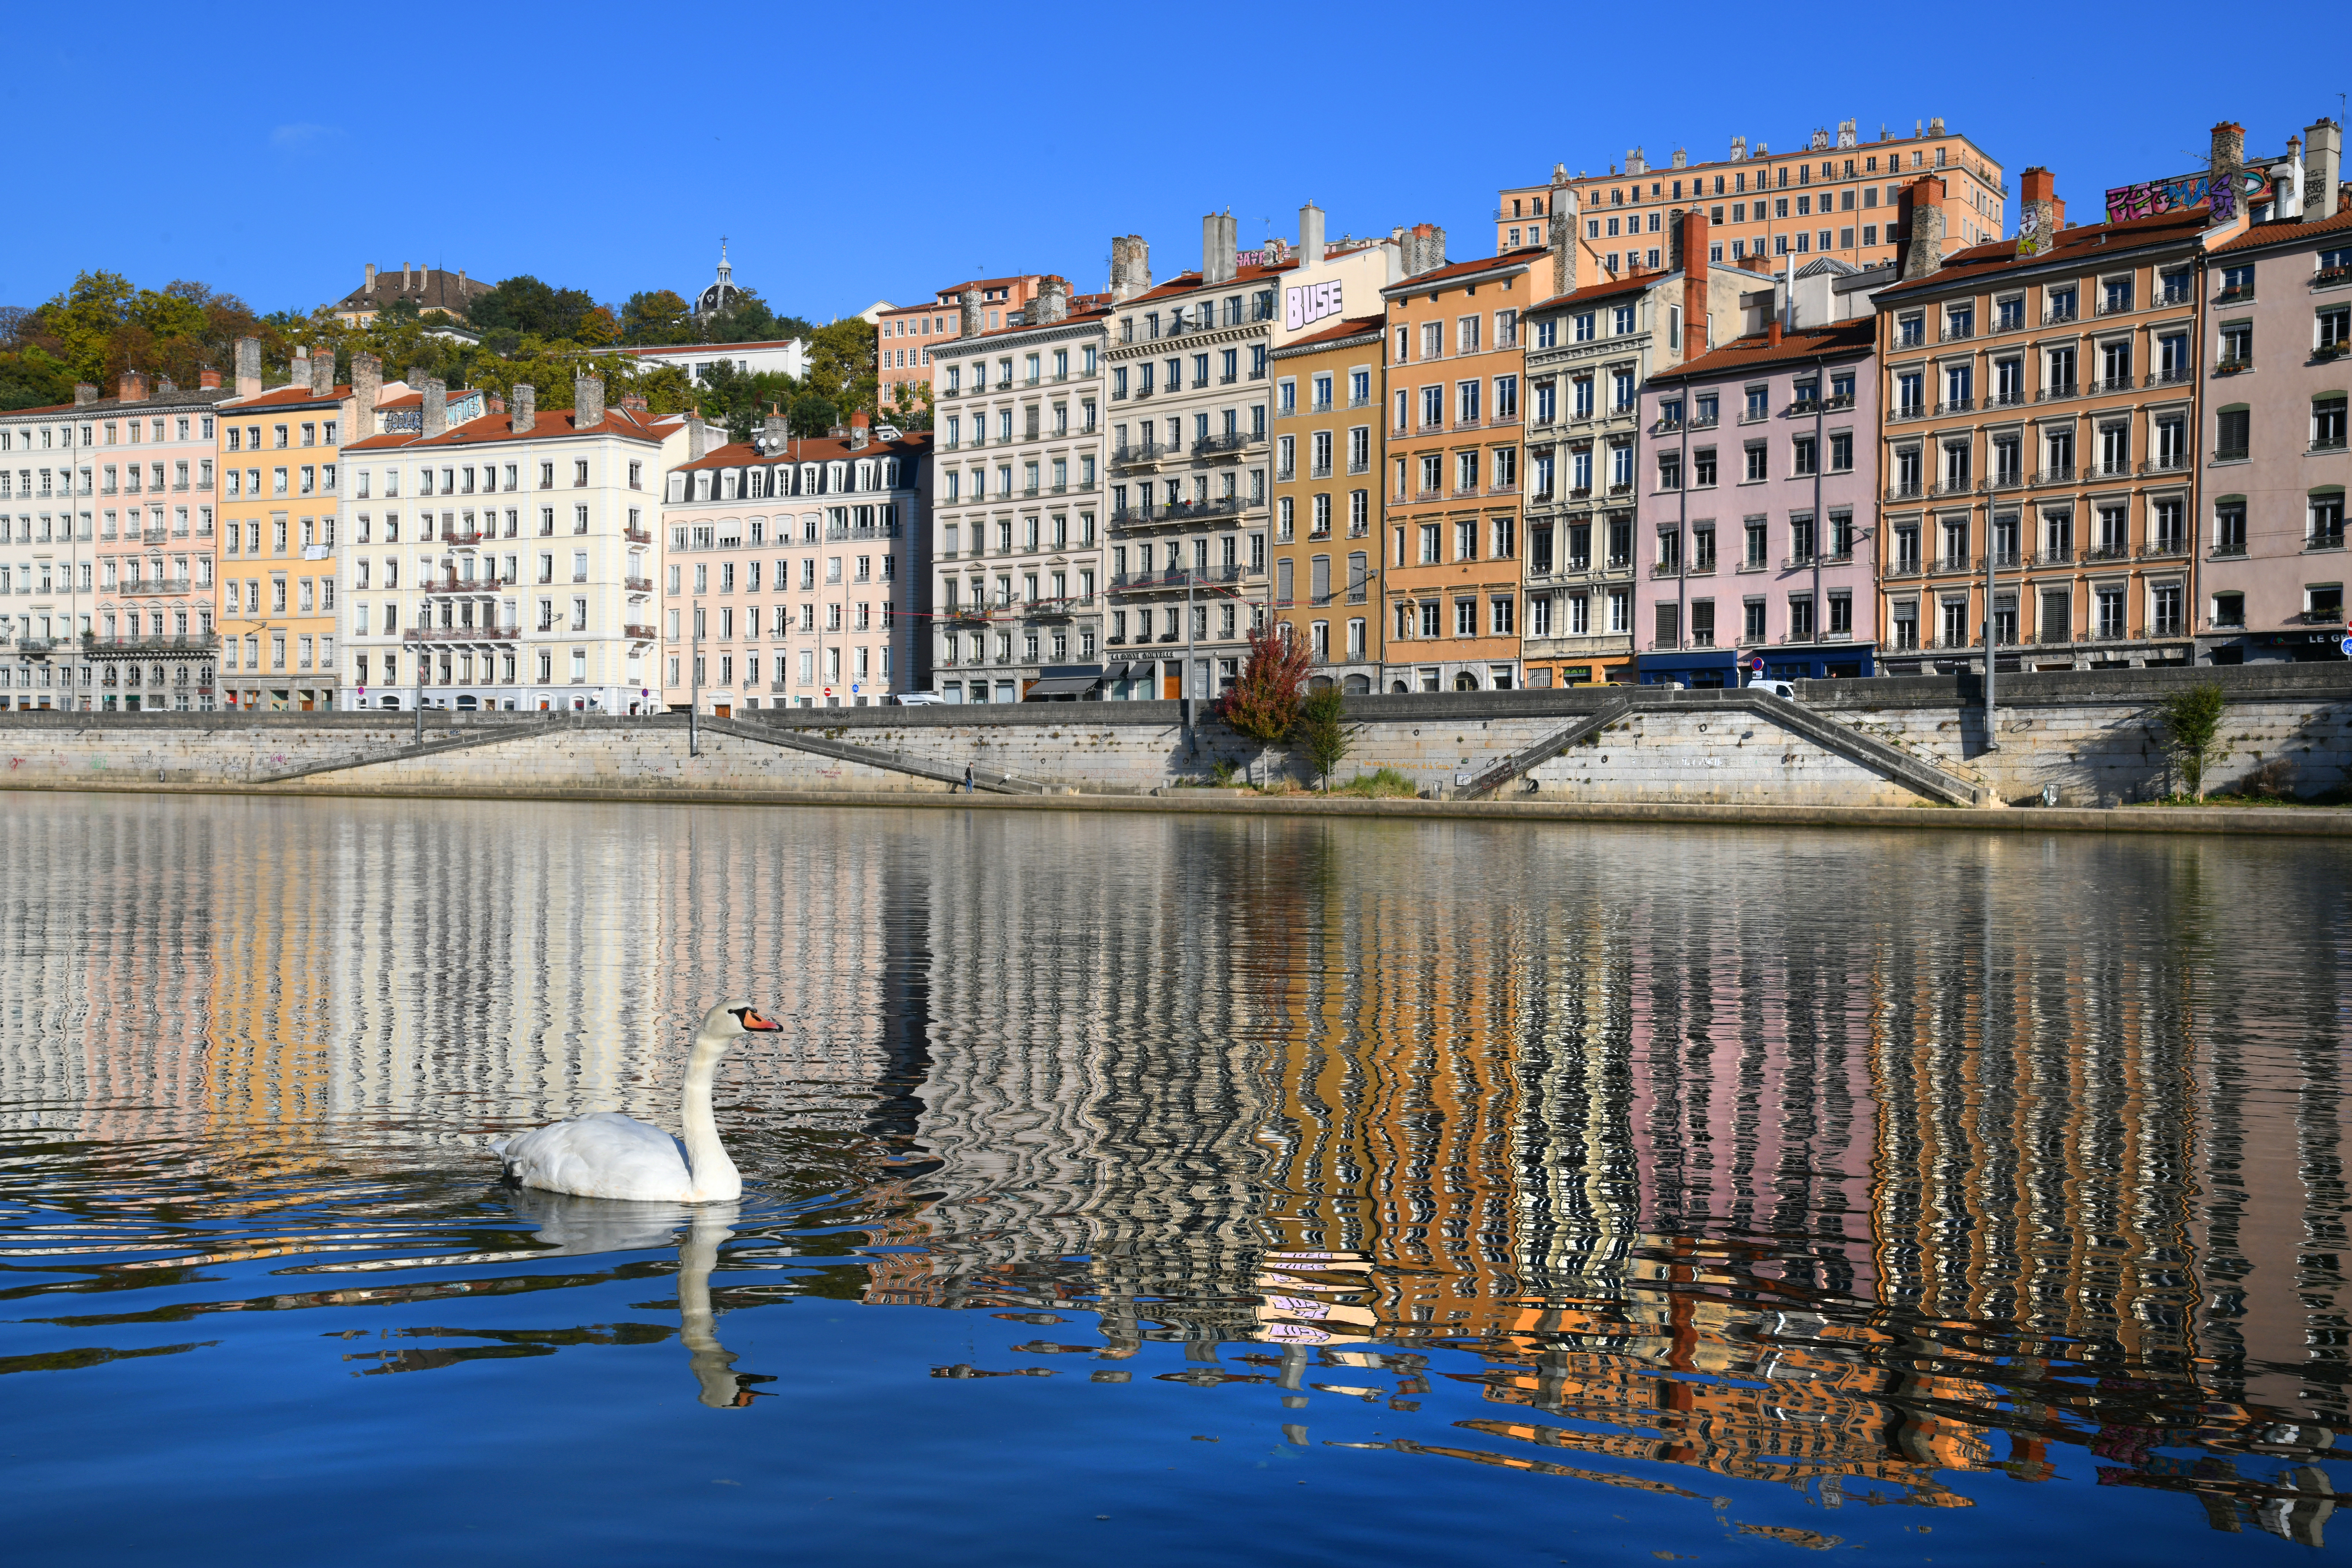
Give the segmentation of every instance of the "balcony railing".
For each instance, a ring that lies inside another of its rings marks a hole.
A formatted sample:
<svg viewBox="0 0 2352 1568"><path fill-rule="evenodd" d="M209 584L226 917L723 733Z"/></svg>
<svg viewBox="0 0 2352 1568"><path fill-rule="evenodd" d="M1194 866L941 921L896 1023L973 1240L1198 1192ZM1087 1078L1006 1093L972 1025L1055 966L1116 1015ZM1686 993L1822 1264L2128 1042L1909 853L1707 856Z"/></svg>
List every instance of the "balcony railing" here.
<svg viewBox="0 0 2352 1568"><path fill-rule="evenodd" d="M625 527L622 531L624 539L631 542L649 544L654 541L650 530Z"/></svg>
<svg viewBox="0 0 2352 1568"><path fill-rule="evenodd" d="M1196 457L1213 457L1239 452L1256 439L1247 433L1238 431L1231 433L1215 435L1197 440L1193 445L1193 452Z"/></svg>
<svg viewBox="0 0 2352 1568"><path fill-rule="evenodd" d="M1951 321L1944 329L1941 334L1941 341L1947 342L1965 341L1972 339L1977 335L1973 321Z"/></svg>
<svg viewBox="0 0 2352 1568"><path fill-rule="evenodd" d="M2078 384L2072 381L2044 386L2035 393L2035 402L2052 402L2071 398L2078 395Z"/></svg>
<svg viewBox="0 0 2352 1568"><path fill-rule="evenodd" d="M2216 360L2213 369L2215 374L2231 374L2240 373L2252 368L2251 355L2227 356Z"/></svg>
<svg viewBox="0 0 2352 1568"><path fill-rule="evenodd" d="M2214 450L2212 459L2215 463L2248 460L2249 449L2244 447L2219 446Z"/></svg>
<svg viewBox="0 0 2352 1568"><path fill-rule="evenodd" d="M168 529L162 527L151 527L142 531L140 537L144 543L154 544L164 542L168 536ZM127 529L125 534L126 542L129 537Z"/></svg>
<svg viewBox="0 0 2352 1568"><path fill-rule="evenodd" d="M456 627L412 627L403 633L403 641L414 643L457 643L484 641L512 641L520 636L519 628L514 626Z"/></svg>
<svg viewBox="0 0 2352 1568"><path fill-rule="evenodd" d="M1171 453L1174 449L1155 440L1118 446L1113 450L1110 459L1113 466L1124 467L1149 463Z"/></svg>
<svg viewBox="0 0 2352 1568"><path fill-rule="evenodd" d="M2151 371L2145 378L2144 385L2148 388L2189 384L2194 379L2193 374L2185 369Z"/></svg>
<svg viewBox="0 0 2352 1568"><path fill-rule="evenodd" d="M86 654L94 657L146 657L168 655L209 654L216 651L219 640L217 634L208 632L181 636L107 637L96 633L82 633L81 645Z"/></svg>
<svg viewBox="0 0 2352 1568"><path fill-rule="evenodd" d="M1886 500L1891 502L1897 502L1922 499L1926 492L1924 485L1914 483L1899 483L1890 486L1886 493Z"/></svg>
<svg viewBox="0 0 2352 1568"><path fill-rule="evenodd" d="M651 593L653 584L651 578L630 576L624 579L625 591L632 593Z"/></svg>
<svg viewBox="0 0 2352 1568"><path fill-rule="evenodd" d="M1959 413L1972 412L1975 406L1974 398L1965 397L1939 402L1936 406L1936 414L1939 416Z"/></svg>
<svg viewBox="0 0 2352 1568"><path fill-rule="evenodd" d="M2043 469L2037 473L2034 479L2035 485L2048 485L2072 483L2075 479L2075 468L2070 465Z"/></svg>
<svg viewBox="0 0 2352 1568"><path fill-rule="evenodd" d="M2044 312L2042 323L2046 326L2063 324L2079 320L2078 308L2071 303L2053 306Z"/></svg>
<svg viewBox="0 0 2352 1568"><path fill-rule="evenodd" d="M626 640L649 642L655 640L656 635L654 626L641 624L626 624L624 627L624 636Z"/></svg>
<svg viewBox="0 0 2352 1568"><path fill-rule="evenodd" d="M2184 558L2189 553L2186 539L2160 540L2149 542L2138 552L2139 558L2151 560L2172 558Z"/></svg>
<svg viewBox="0 0 2352 1568"><path fill-rule="evenodd" d="M2132 312L2137 308L2132 297L2127 293L2118 298L2102 298L2095 302L2095 314L2102 317Z"/></svg>
<svg viewBox="0 0 2352 1568"><path fill-rule="evenodd" d="M488 593L516 585L513 579L500 577L494 574L484 578L473 579L461 579L453 574L418 580L415 585L416 591L426 594Z"/></svg>
<svg viewBox="0 0 2352 1568"><path fill-rule="evenodd" d="M2093 465L2092 475L2098 478L2128 478L2134 471L2134 463L2127 458L2102 458Z"/></svg>
<svg viewBox="0 0 2352 1568"><path fill-rule="evenodd" d="M135 596L184 595L190 592L190 580L186 578L148 578L133 582L124 582L117 591L123 596Z"/></svg>
<svg viewBox="0 0 2352 1568"><path fill-rule="evenodd" d="M2145 459L2140 463L2139 471L2145 475L2186 471L2189 467L2189 460L2186 453L2176 453Z"/></svg>

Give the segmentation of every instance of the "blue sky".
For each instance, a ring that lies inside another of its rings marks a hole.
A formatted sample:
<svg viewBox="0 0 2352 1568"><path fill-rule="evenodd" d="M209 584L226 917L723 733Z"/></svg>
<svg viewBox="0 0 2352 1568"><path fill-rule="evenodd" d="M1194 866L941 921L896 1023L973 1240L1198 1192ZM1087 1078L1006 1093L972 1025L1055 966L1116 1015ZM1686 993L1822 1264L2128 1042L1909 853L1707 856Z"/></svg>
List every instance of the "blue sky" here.
<svg viewBox="0 0 2352 1568"><path fill-rule="evenodd" d="M1599 172L1637 143L1656 162L1685 144L1694 161L1721 157L1736 132L1781 149L1851 116L1868 138L1939 113L2008 167L2050 164L2077 221L2094 219L2105 186L2188 170L2217 119L2242 120L2254 149L2270 153L2352 90L2345 50L2316 47L2322 5L2234 5L2222 16L2174 4L2131 13L2000 5L1921 20L1844 7L1703 6L1646 17L1619 10L1604 34L1570 10L1514 12L1523 34L1506 43L1490 11L1457 41L1439 32L1446 8L1384 4L1156 12L1116 5L991 11L940 6L655 9L583 4L404 13L376 7L28 6L13 14L9 99L22 178L0 258L0 304L35 305L95 266L152 287L184 276L239 293L257 309L310 308L357 287L363 264L436 263L494 280L523 271L615 301L642 287L698 288L727 234L739 277L779 308L822 320L979 274L1051 269L1100 289L1113 233L1144 234L1161 278L1197 263L1202 213L1231 207L1244 247L1294 229L1300 202L1320 203L1335 236L1430 220L1446 226L1457 258L1486 249L1496 187L1542 178L1555 161Z"/></svg>

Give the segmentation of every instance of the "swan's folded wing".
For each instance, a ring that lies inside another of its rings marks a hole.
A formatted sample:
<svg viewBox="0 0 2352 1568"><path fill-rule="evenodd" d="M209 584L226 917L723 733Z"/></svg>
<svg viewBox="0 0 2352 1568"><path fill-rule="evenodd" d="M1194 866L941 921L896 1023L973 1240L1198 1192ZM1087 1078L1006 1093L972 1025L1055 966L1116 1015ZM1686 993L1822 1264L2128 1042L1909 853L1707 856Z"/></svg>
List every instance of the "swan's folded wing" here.
<svg viewBox="0 0 2352 1568"><path fill-rule="evenodd" d="M660 1130L618 1113L601 1112L553 1124L511 1139L501 1154L509 1174L523 1185L575 1195L620 1199L677 1201L683 1199L692 1183L677 1141Z"/></svg>

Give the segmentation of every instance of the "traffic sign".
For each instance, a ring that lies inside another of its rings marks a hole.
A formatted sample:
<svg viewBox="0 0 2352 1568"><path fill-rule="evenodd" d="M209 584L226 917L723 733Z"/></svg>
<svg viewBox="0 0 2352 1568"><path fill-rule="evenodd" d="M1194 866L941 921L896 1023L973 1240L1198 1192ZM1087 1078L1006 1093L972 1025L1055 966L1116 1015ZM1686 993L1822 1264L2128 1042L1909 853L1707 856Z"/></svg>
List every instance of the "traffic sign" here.
<svg viewBox="0 0 2352 1568"><path fill-rule="evenodd" d="M2352 657L2352 635L2347 635L2340 640L2340 650L2348 657Z"/></svg>

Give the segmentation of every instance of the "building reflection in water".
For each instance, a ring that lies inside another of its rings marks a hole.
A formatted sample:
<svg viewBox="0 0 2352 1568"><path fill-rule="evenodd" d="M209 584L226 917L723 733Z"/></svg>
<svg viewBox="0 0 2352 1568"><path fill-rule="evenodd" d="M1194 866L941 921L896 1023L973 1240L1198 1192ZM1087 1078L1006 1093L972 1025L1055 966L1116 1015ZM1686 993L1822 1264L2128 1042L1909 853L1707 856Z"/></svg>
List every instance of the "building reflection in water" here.
<svg viewBox="0 0 2352 1568"><path fill-rule="evenodd" d="M1675 1468L1801 1486L1819 1497L1958 1505L1969 1472L2045 1481L2062 1447L2087 1450L2100 1483L2192 1493L2214 1525L2316 1541L2327 1507L2315 1461L2345 1426L2344 909L2336 859L2294 845L2006 836L1792 835L959 813L811 812L28 797L7 817L0 1117L118 1143L182 1138L242 1175L421 1157L462 1165L489 1131L603 1107L672 1123L685 1034L714 996L747 994L791 1021L784 1036L743 1043L721 1076L719 1116L748 1173L785 1196L843 1195L873 1241L866 1300L1099 1319L1095 1354L1110 1380L1151 1340L1182 1343L1188 1382L1259 1381L1291 1405L1335 1389L1410 1410L1435 1378L1469 1379L1492 1413L1412 1451L1671 1490ZM706 1403L740 1386L707 1315L687 1340Z"/></svg>

